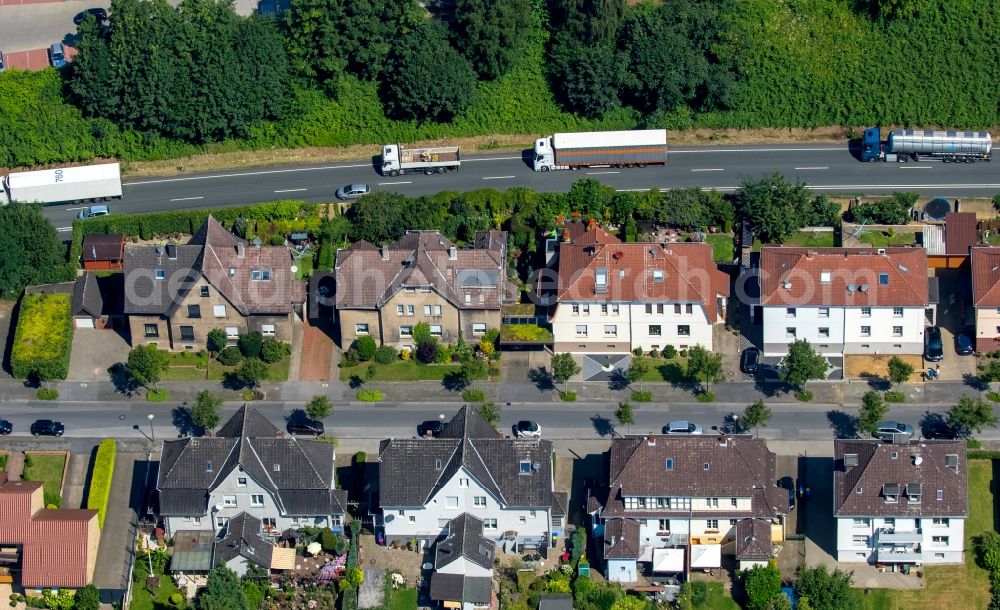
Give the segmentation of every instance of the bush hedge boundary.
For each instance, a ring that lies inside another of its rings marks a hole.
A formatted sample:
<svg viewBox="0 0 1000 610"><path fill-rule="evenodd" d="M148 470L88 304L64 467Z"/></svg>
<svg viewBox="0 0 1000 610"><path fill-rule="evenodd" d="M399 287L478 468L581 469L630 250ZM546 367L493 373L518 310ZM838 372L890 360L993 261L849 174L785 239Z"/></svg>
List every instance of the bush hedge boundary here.
<svg viewBox="0 0 1000 610"><path fill-rule="evenodd" d="M73 339L73 325L71 317L71 296L67 294L34 293L25 295L20 302L17 325L10 357L11 372L15 378L25 379L36 374L40 380L64 380L68 375ZM43 307L46 301L59 301L58 305L51 305L65 310L65 315L61 324L62 328L52 327L47 329L45 342L50 345L59 343L54 339L61 331L63 342L62 349L59 353L39 355L29 359L20 353L19 347L23 344L26 325L35 308Z"/></svg>
<svg viewBox="0 0 1000 610"><path fill-rule="evenodd" d="M99 526L103 530L113 477L116 454L116 444L114 439L104 439L99 445L95 457L87 503L87 509L97 510Z"/></svg>

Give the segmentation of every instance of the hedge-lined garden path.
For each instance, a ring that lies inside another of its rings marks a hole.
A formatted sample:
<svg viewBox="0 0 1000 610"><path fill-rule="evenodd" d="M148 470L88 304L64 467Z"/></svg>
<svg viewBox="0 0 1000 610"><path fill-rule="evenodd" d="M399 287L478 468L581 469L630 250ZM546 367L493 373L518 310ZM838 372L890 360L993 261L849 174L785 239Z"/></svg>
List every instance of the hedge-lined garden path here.
<svg viewBox="0 0 1000 610"><path fill-rule="evenodd" d="M89 474L91 453L72 453L65 481L63 485L63 491L62 508L86 508L83 492Z"/></svg>

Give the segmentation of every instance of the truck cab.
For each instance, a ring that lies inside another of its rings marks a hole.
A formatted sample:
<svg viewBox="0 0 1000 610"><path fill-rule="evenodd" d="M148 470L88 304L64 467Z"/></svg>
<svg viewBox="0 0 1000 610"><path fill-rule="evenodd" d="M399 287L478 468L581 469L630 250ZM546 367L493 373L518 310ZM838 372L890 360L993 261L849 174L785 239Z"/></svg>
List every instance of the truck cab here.
<svg viewBox="0 0 1000 610"><path fill-rule="evenodd" d="M534 171L549 171L555 168L555 161L551 137L544 137L536 140L534 146L534 162L533 167Z"/></svg>
<svg viewBox="0 0 1000 610"><path fill-rule="evenodd" d="M382 157L382 176L393 175L393 172L399 172L401 168L398 145L392 144L383 146Z"/></svg>
<svg viewBox="0 0 1000 610"><path fill-rule="evenodd" d="M878 162L882 157L882 143L880 129L876 127L872 127L865 130L862 140L861 159L864 162Z"/></svg>

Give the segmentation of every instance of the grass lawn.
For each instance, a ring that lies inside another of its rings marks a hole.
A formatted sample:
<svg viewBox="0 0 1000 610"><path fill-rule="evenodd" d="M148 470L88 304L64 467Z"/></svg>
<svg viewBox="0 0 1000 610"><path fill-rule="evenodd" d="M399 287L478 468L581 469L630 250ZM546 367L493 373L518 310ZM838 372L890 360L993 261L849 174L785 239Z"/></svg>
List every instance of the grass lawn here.
<svg viewBox="0 0 1000 610"><path fill-rule="evenodd" d="M722 583L718 582L706 582L708 594L703 603L693 606L697 609L710 610L740 610L740 606L730 597L725 592Z"/></svg>
<svg viewBox="0 0 1000 610"><path fill-rule="evenodd" d="M794 232L784 244L806 247L831 247L835 246L834 231L828 231L818 232L801 230Z"/></svg>
<svg viewBox="0 0 1000 610"><path fill-rule="evenodd" d="M225 366L204 352L172 352L168 354L168 361L169 365L162 377L162 381L199 381L203 380L216 381L222 381L227 373L235 371L239 365L233 366ZM289 372L290 358L285 358L268 366L270 373L269 382L287 381Z"/></svg>
<svg viewBox="0 0 1000 610"><path fill-rule="evenodd" d="M420 364L413 360L400 360L388 365L377 365L374 381L442 381L447 374L460 370L460 365L454 364L434 364L428 365ZM349 381L354 375L363 379L369 363L362 363L352 367L341 367L339 375L341 381Z"/></svg>
<svg viewBox="0 0 1000 610"><path fill-rule="evenodd" d="M713 252L713 260L716 262L722 262L731 263L734 258L734 240L733 236L722 234L710 234L705 237L706 242L712 246Z"/></svg>
<svg viewBox="0 0 1000 610"><path fill-rule="evenodd" d="M310 248L302 255L295 258L294 263L297 269L294 275L294 279L301 280L308 279L312 274L313 270L314 252L312 248Z"/></svg>
<svg viewBox="0 0 1000 610"><path fill-rule="evenodd" d="M7 462L8 456L5 452L4 454L0 454L0 471L6 470L5 469L6 464Z"/></svg>
<svg viewBox="0 0 1000 610"><path fill-rule="evenodd" d="M62 478L65 464L65 455L44 455L32 454L29 461L26 456L22 477L25 480L42 481L45 494L60 495L61 491Z"/></svg>
<svg viewBox="0 0 1000 610"><path fill-rule="evenodd" d="M169 599L172 594L179 592L172 579L161 575L161 584L156 590L155 597L145 586L145 581L133 583L132 596L132 600L130 606L131 610L163 610L176 607L171 604Z"/></svg>
<svg viewBox="0 0 1000 610"><path fill-rule="evenodd" d="M915 238L915 234L910 232L903 232L894 234L890 236L887 232L881 231L866 231L858 238L861 242L870 244L873 247L883 247L895 245L909 245L913 243Z"/></svg>
<svg viewBox="0 0 1000 610"><path fill-rule="evenodd" d="M642 377L642 381L660 382L664 381L676 383L688 381L686 377L687 359L676 355L673 359L667 359L662 357L654 358L645 357L645 359L649 365L649 371Z"/></svg>
<svg viewBox="0 0 1000 610"><path fill-rule="evenodd" d="M899 590L877 589L866 595L861 589L856 589L856 608L868 610L910 610L916 608L987 608L990 600L990 585L987 572L976 565L971 539L983 532L993 528L994 510L992 463L987 460L969 460L968 467L969 516L965 524L965 564L958 566L936 566L924 568L926 588L918 590Z"/></svg>
<svg viewBox="0 0 1000 610"><path fill-rule="evenodd" d="M418 599L417 590L413 588L403 588L405 589L393 590L391 594L391 599L389 605L389 610L415 610L417 607L417 601Z"/></svg>

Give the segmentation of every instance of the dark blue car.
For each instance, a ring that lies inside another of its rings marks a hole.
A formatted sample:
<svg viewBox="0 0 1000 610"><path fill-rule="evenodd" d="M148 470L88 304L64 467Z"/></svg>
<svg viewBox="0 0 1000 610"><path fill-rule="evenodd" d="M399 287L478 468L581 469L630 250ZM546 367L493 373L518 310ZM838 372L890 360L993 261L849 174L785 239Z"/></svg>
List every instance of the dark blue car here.
<svg viewBox="0 0 1000 610"><path fill-rule="evenodd" d="M972 355L975 351L974 343L970 334L966 331L962 331L956 335L955 340L956 341L955 348L957 355Z"/></svg>
<svg viewBox="0 0 1000 610"><path fill-rule="evenodd" d="M940 329L935 326L925 328L925 340L924 359L931 362L940 362L943 358L943 347Z"/></svg>

